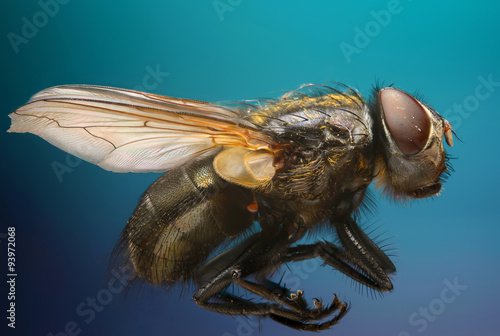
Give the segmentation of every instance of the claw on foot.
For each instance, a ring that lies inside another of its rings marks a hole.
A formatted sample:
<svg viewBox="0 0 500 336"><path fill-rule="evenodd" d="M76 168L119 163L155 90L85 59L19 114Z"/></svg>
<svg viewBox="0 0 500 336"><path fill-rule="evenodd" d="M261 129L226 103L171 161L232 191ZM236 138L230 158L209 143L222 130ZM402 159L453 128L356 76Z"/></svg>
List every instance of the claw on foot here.
<svg viewBox="0 0 500 336"><path fill-rule="evenodd" d="M314 298L314 305L315 309L322 310L324 309L324 306L322 301L321 301L316 298Z"/></svg>
<svg viewBox="0 0 500 336"><path fill-rule="evenodd" d="M301 290L297 290L296 293L297 294L293 293L290 294L290 298L289 299L293 301L299 300L303 295L303 291Z"/></svg>

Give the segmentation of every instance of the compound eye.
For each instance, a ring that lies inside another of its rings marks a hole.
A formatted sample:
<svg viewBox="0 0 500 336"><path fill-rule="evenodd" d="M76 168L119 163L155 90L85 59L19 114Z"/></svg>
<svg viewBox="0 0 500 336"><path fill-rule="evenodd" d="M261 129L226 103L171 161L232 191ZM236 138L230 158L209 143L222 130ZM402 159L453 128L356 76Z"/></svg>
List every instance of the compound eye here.
<svg viewBox="0 0 500 336"><path fill-rule="evenodd" d="M415 98L404 92L394 88L385 88L380 91L380 100L386 123L389 130L394 140L403 154L410 155L415 154L421 151L427 143L429 137L431 121L427 113L419 102Z"/></svg>

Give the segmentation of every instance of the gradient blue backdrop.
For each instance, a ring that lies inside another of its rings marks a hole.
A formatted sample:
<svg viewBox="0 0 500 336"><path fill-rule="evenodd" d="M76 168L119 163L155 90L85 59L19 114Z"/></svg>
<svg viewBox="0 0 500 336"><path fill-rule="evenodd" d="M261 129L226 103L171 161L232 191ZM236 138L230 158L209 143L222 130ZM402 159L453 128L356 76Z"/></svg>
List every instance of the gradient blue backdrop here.
<svg viewBox="0 0 500 336"><path fill-rule="evenodd" d="M500 35L499 6L487 1L402 1L394 7L394 1L251 1L247 0L159 1L118 1L60 0L58 7L45 2L5 0L0 3L1 70L0 93L1 98L0 139L2 145L0 233L5 233L9 225L17 228L17 331L19 335L55 335L73 321L82 335L279 335L300 334L265 319L259 329L254 320L236 319L201 310L190 300L191 292L179 299L179 292L166 294L160 289L145 289L141 295L127 298L114 294L89 323L90 315L77 314L76 308L108 287L106 263L118 236L144 190L158 174L115 174L76 160L33 135L6 134L10 121L7 115L37 91L58 84L95 84L132 88L146 84L153 93L210 101L235 100L266 96L275 97L304 83L327 83L335 80L357 87L366 96L377 78L412 93L418 89L432 106L450 119L463 142L457 141L450 151L456 171L445 185L442 196L403 207L380 199L378 213L365 222L374 223L396 248L394 260L398 268L393 292L373 300L335 271L320 268L295 278L310 299L318 294L328 301L334 292L351 303L352 309L340 324L323 335L498 335L500 231L498 212L499 165L498 138L500 95ZM462 285L453 302L440 298L446 281ZM8 37L21 36L27 21L39 25L36 31L24 29L25 40L14 47ZM72 168L59 182L53 168L54 162ZM6 323L6 286L0 294L2 330ZM0 265L6 274L6 240L2 235ZM358 49L347 58L340 47L348 44ZM156 67L167 76L147 77ZM481 78L495 82L487 88L481 86ZM466 104L461 113L452 106ZM358 31L369 33L364 40ZM426 318L423 309L430 309Z"/></svg>

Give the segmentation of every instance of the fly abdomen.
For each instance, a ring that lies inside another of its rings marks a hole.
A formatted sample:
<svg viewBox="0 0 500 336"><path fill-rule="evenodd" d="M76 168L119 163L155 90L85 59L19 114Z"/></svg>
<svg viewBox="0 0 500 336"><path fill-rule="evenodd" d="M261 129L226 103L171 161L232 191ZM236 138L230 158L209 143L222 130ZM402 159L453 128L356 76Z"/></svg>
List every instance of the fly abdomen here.
<svg viewBox="0 0 500 336"><path fill-rule="evenodd" d="M243 231L253 223L252 213L245 208L252 202L251 193L243 188L229 184L217 175L212 164L213 158L209 158L165 173L147 189L129 221L121 237L118 252L122 252L125 262L130 261L137 276L153 284L168 284L181 280L189 279L198 265L203 262L210 253L229 236L234 236Z"/></svg>

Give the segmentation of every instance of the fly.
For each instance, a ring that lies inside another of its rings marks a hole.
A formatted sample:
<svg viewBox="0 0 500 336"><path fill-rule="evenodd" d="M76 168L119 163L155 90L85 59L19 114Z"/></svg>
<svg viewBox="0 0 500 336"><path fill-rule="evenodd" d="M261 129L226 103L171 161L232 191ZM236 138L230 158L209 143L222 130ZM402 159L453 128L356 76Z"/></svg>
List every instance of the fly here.
<svg viewBox="0 0 500 336"><path fill-rule="evenodd" d="M200 307L222 314L268 317L291 328L315 331L330 328L346 314L349 307L335 296L329 305L315 299L310 306L300 290L288 288L267 278L284 264L314 258L318 258L360 283L377 291L386 292L394 288L389 276L395 272L395 266L385 254L358 226L359 209L366 197L366 190L373 181L390 197L403 201L437 195L447 174L447 158L443 145L443 137L449 146L453 145L451 125L435 111L409 94L393 87L375 88L371 102L366 102L356 90L340 84L335 87L307 84L275 100L248 101L227 106L102 86L72 85L58 86L41 91L10 115L12 122L9 132L32 132L65 151L113 172L165 172L146 191L123 231L114 252L117 268L133 269L133 279L167 287L179 282L193 282L198 286L193 298ZM335 231L340 241L338 245L320 238L312 244L304 244L303 237L321 225L327 235ZM258 297L260 301L249 300L227 290L233 284Z"/></svg>

